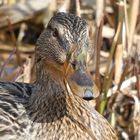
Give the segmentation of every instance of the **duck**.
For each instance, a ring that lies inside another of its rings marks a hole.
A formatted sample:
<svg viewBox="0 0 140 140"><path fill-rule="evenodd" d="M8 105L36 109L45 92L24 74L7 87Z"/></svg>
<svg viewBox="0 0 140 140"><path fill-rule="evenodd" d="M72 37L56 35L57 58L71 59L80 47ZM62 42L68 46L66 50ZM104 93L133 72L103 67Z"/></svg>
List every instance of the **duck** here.
<svg viewBox="0 0 140 140"><path fill-rule="evenodd" d="M95 97L98 95L98 91L92 78L88 72L86 64L86 58L88 50L90 46L87 24L85 20L79 17L69 13L60 12L53 16L50 20L48 24L39 37L36 44L35 55L36 79L34 83L0 82L0 140L70 140L118 140L115 130L111 126L108 121L93 108L88 103L84 98L90 99Z"/></svg>

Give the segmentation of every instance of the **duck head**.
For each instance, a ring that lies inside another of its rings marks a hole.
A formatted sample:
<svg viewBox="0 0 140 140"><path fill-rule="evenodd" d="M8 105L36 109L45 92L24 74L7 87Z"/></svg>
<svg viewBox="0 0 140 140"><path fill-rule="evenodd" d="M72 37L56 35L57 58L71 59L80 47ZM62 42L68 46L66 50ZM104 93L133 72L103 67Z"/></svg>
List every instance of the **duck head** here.
<svg viewBox="0 0 140 140"><path fill-rule="evenodd" d="M37 42L36 51L36 61L37 73L37 77L41 82L45 77L45 75L49 74L51 78L52 78L56 81L62 81L65 79L71 90L74 94L86 99L92 99L98 96L99 93L97 88L88 71L87 72L86 60L88 53L87 53L89 49L90 46L86 21L72 14L62 13L58 13L53 17L52 17L48 24L48 25L41 34Z"/></svg>

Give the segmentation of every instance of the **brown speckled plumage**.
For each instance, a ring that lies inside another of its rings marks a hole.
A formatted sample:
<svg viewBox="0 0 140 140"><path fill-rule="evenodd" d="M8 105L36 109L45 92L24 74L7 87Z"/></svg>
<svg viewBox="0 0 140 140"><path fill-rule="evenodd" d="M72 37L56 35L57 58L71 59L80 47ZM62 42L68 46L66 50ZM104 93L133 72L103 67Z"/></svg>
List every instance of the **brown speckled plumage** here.
<svg viewBox="0 0 140 140"><path fill-rule="evenodd" d="M87 102L80 97L73 94L68 91L63 81L64 76L63 69L63 64L67 58L69 50L73 43L77 43L80 47L85 49L89 46L88 41L86 22L80 18L71 14L59 13L52 18L47 27L40 36L37 42L36 53L36 60L37 78L36 82L32 84L16 83L0 83L0 140L56 140L117 140L116 134L107 121L99 113L89 106L88 102ZM89 87L88 82L82 82L81 86L85 85Z"/></svg>

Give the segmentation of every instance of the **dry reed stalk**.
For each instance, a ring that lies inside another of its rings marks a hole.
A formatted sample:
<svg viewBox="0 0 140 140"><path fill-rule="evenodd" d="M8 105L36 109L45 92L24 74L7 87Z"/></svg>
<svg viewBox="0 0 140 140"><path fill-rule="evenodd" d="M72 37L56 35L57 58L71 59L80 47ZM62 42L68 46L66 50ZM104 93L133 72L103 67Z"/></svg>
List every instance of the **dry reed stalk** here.
<svg viewBox="0 0 140 140"><path fill-rule="evenodd" d="M81 13L80 2L79 0L76 0L75 5L76 3L76 15L80 17L81 17Z"/></svg>
<svg viewBox="0 0 140 140"><path fill-rule="evenodd" d="M23 45L25 46L20 45L19 44L18 49L20 52L21 53L33 53L35 50L35 46L31 45ZM5 51L5 52L10 51L12 51L14 47L14 45L9 45L0 43L0 45L3 47L0 47L0 52Z"/></svg>
<svg viewBox="0 0 140 140"><path fill-rule="evenodd" d="M123 63L123 49L122 44L118 44L116 48L115 55L115 77L114 78L115 84L118 84L121 78Z"/></svg>
<svg viewBox="0 0 140 140"><path fill-rule="evenodd" d="M107 63L107 69L106 67L105 77L108 76L110 67L111 65L111 63L113 59L113 57L116 47L119 37L121 31L122 23L123 22L119 22L118 25L116 33L114 38L113 41L110 52Z"/></svg>
<svg viewBox="0 0 140 140"><path fill-rule="evenodd" d="M102 31L104 22L104 18L103 20L104 17L102 17L99 27L97 27L96 40L96 44L95 42L96 46L96 70L95 81L97 86L99 90L101 89L101 85L99 84L101 84L100 79L100 71L99 73L100 67L99 69L100 61L100 54L102 39Z"/></svg>
<svg viewBox="0 0 140 140"><path fill-rule="evenodd" d="M123 5L119 4L118 5L120 10L121 8L121 13L119 13L119 17L117 29L115 36L113 40L112 45L110 52L110 54L108 58L106 70L104 80L102 89L103 95L103 96L100 106L100 112L102 115L104 111L106 106L107 100L107 94L112 81L113 76L113 72L109 70L111 69L110 68L112 64L114 53L117 46L118 42L121 42L121 37L120 39L122 27L123 21L123 15L121 15L122 13L122 6ZM112 68L114 71L114 66Z"/></svg>
<svg viewBox="0 0 140 140"><path fill-rule="evenodd" d="M123 88L126 88L126 84L128 88L128 80L126 83L124 80L126 75L127 75L130 64L130 61L126 61L126 64L125 64L123 73L122 73L118 84L112 88L108 90L107 94L107 98L111 96L110 101L110 106L113 106L117 97L119 96L117 95L121 92L118 91L125 89Z"/></svg>
<svg viewBox="0 0 140 140"><path fill-rule="evenodd" d="M105 88L109 86L107 86L108 84L108 82L107 82L109 79L109 71L111 64L111 63L113 59L114 52L116 47L116 45L118 41L119 36L121 31L122 22L119 22L118 25L116 33L113 41L110 53L108 58L106 70L103 84L102 90L104 95L104 99L102 100L105 100L107 95L107 93L109 89ZM102 109L99 111L103 113L104 109L105 108L103 107L100 108L104 108Z"/></svg>
<svg viewBox="0 0 140 140"><path fill-rule="evenodd" d="M22 61L26 60L26 58L28 58L31 53L29 54L24 53L20 53L21 55L20 56ZM7 60L8 56L9 58L9 53L11 52L4 52L6 53L2 53L0 54L4 60ZM12 62L14 62L14 64L15 67L16 56L15 53L14 53L10 60L9 63L10 61L9 65L10 64L13 64L13 63L10 62Z"/></svg>
<svg viewBox="0 0 140 140"><path fill-rule="evenodd" d="M16 57L17 65L20 65L21 63L20 53L19 52L16 40L16 38L15 34L13 30L13 27L9 18L8 16L7 20L8 24L8 28L11 34L12 42L14 46L16 49Z"/></svg>
<svg viewBox="0 0 140 140"><path fill-rule="evenodd" d="M116 124L116 116L114 110L111 115L111 119L110 123L113 128L115 128Z"/></svg>
<svg viewBox="0 0 140 140"><path fill-rule="evenodd" d="M32 58L27 58L26 63L24 65L24 69L23 73L24 77L23 78L25 83L30 83L31 81L31 70L33 66L32 62Z"/></svg>
<svg viewBox="0 0 140 140"><path fill-rule="evenodd" d="M16 51L16 49L13 49L11 53L9 55L7 59L6 59L1 67L0 72L0 76L1 76L3 71L5 67L9 62Z"/></svg>
<svg viewBox="0 0 140 140"><path fill-rule="evenodd" d="M140 100L140 78L139 71L140 73L138 65L135 65L134 68L134 73L136 77L137 81L136 82L137 93Z"/></svg>
<svg viewBox="0 0 140 140"><path fill-rule="evenodd" d="M96 8L97 6L96 11L96 23L98 27L100 23L104 14L105 0L96 0Z"/></svg>
<svg viewBox="0 0 140 140"><path fill-rule="evenodd" d="M102 115L104 113L107 102L107 93L112 82L113 77L115 68L115 67L113 64L111 71L108 76L107 78L106 76L106 84L104 88L103 89L103 94L104 92L101 103L100 104L99 111Z"/></svg>
<svg viewBox="0 0 140 140"><path fill-rule="evenodd" d="M130 3L130 8L127 10L129 10L128 13L129 11L128 16L128 23L127 23L129 27L128 42L128 55L131 55L131 50L133 42L134 34L137 21L137 19L139 11L139 7L140 1L138 0L131 0Z"/></svg>
<svg viewBox="0 0 140 140"><path fill-rule="evenodd" d="M19 82L30 83L31 81L31 72L33 65L33 63L32 58L28 57L26 60L26 63L21 67L22 71L20 70L19 72L21 73L17 74L17 78L14 80Z"/></svg>
<svg viewBox="0 0 140 140"><path fill-rule="evenodd" d="M123 27L124 23L123 25L124 19L124 5L123 7L122 2L121 2L119 3L118 4L118 22L121 22L122 24L120 34L118 38L117 45L116 44L115 58L114 57L115 61L115 74L114 76L115 84L118 84L120 80L122 71L123 63L123 47L124 49L123 45L123 41L125 36L122 35L127 33L123 32Z"/></svg>
<svg viewBox="0 0 140 140"><path fill-rule="evenodd" d="M69 10L70 4L70 0L64 0L63 4L61 6L58 10L58 12L67 12ZM58 3L58 1L55 2Z"/></svg>
<svg viewBox="0 0 140 140"><path fill-rule="evenodd" d="M126 0L124 0L124 13L125 17L123 18L125 18L125 22L126 32L127 40L129 37L129 31L128 18L128 11L127 13L128 6Z"/></svg>
<svg viewBox="0 0 140 140"><path fill-rule="evenodd" d="M21 67L19 67L15 70L16 72L16 76L15 74L14 81L16 82L20 82L22 81L18 81L23 73L23 67L19 66Z"/></svg>
<svg viewBox="0 0 140 140"><path fill-rule="evenodd" d="M130 65L130 61L129 58L126 62L126 64L124 66L124 70L121 76L121 78L118 84L118 86L117 90L119 91L123 82L124 81L129 69Z"/></svg>
<svg viewBox="0 0 140 140"><path fill-rule="evenodd" d="M100 52L100 56L105 57L103 58L108 58L109 57L109 53L101 50Z"/></svg>

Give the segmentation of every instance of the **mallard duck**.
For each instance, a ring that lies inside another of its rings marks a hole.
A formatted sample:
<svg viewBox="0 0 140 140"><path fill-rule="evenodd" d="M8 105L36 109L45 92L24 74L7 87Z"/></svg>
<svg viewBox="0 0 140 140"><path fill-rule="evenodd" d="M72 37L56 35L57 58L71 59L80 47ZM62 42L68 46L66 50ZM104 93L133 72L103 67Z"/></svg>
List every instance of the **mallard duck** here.
<svg viewBox="0 0 140 140"><path fill-rule="evenodd" d="M53 17L52 17L47 26L41 34L37 41L36 45L35 54L36 76L36 80L34 83L30 84L21 83L3 82L0 83L0 139L3 140L118 140L115 132L106 119L95 110L96 109L91 108L87 101L80 97L80 91L84 95L90 96L95 94L94 88L94 83L91 78L86 69L85 58L89 45L87 26L86 22L81 18L71 14L63 13L58 13Z"/></svg>

